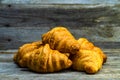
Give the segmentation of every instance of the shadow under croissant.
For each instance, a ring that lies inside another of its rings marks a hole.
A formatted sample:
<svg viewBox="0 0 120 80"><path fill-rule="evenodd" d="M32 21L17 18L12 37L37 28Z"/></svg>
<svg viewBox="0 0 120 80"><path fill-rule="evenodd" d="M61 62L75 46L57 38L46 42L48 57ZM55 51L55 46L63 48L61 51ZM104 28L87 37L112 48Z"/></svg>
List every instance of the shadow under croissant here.
<svg viewBox="0 0 120 80"><path fill-rule="evenodd" d="M88 73L84 71L81 71L75 70L71 68L66 69L58 71L52 72L38 72L31 70L27 68L22 68L19 70L24 71L29 73L42 74L63 74L70 73L77 74L75 73L79 74L77 73L81 74L85 75L83 74L91 75L100 73L101 69L99 70L95 73Z"/></svg>
<svg viewBox="0 0 120 80"><path fill-rule="evenodd" d="M23 71L31 73L40 74L60 74L73 72L74 71L70 69L70 68L58 71L52 72L37 72L27 68L20 68L20 71Z"/></svg>

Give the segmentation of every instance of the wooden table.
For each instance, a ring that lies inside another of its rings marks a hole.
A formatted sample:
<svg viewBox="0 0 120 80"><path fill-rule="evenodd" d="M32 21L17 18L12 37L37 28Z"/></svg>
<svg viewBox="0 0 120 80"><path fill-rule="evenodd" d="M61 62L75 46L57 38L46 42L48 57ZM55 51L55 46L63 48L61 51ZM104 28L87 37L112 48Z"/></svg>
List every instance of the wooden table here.
<svg viewBox="0 0 120 80"><path fill-rule="evenodd" d="M14 53L18 50L0 50L0 80L9 80L7 79L12 80L34 80L32 79L37 80L78 80L79 79L84 80L82 79L87 80L120 80L120 49L103 49L103 51L107 54L108 58L107 62L103 65L103 67L98 73L90 75L91 74L87 74L83 72L79 72L70 70L65 70L60 72L54 73L49 73L45 74L39 73L35 73L25 68L21 68L16 65L13 61L13 57Z"/></svg>

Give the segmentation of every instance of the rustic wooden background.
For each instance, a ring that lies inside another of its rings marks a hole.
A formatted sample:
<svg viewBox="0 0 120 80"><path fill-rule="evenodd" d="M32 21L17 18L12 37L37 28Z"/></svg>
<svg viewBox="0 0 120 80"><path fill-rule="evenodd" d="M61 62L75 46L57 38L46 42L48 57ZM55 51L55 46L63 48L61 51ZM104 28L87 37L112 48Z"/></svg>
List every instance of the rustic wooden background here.
<svg viewBox="0 0 120 80"><path fill-rule="evenodd" d="M100 0L102 1L95 0L97 1L91 0L92 1L84 0L85 1L77 0L76 1L70 0L69 2L66 0L62 1L52 0L54 1L48 0L46 1L40 0L0 0L0 45L0 49L16 49L20 46L25 43L34 41L39 40L41 40L41 35L46 32L50 29L56 26L61 25L67 27L76 38L77 39L80 37L85 37L96 44L96 45L101 47L104 48L112 48L114 47L119 48L120 44L120 5L120 1L116 0ZM114 45L115 46L110 46L110 45Z"/></svg>
<svg viewBox="0 0 120 80"><path fill-rule="evenodd" d="M84 80L120 80L120 0L68 0L17 0L0 0L0 80L53 80L67 80L65 79L72 80ZM18 67L13 61L13 56L16 51L17 51L18 47L25 43L32 42L32 41L41 40L41 35L49 30L54 27L59 25L67 27L75 37L77 39L81 37L86 37L96 45L102 48L102 49L108 57L107 62L103 66L101 70L97 73L92 75L87 74L83 72L79 72L70 70L66 70L56 73L46 74L36 73L32 72L27 69Z"/></svg>

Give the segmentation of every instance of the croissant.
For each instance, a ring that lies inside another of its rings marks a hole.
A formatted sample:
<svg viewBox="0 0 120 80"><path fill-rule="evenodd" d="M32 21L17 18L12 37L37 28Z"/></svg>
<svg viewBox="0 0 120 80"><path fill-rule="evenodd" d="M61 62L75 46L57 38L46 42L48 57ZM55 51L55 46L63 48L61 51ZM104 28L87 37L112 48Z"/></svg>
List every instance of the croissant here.
<svg viewBox="0 0 120 80"><path fill-rule="evenodd" d="M79 38L78 41L80 45L80 49L93 50L98 53L103 57L103 63L105 63L107 59L107 57L99 47L94 46L94 44L86 39L87 38Z"/></svg>
<svg viewBox="0 0 120 80"><path fill-rule="evenodd" d="M79 71L85 71L87 73L95 73L99 71L102 67L103 60L102 56L99 56L101 55L96 52L92 50L88 50L83 49L79 50L80 51L76 54L71 56L73 57L71 59L73 63L72 66L73 69Z"/></svg>
<svg viewBox="0 0 120 80"><path fill-rule="evenodd" d="M79 38L78 41L80 45L80 49L85 49L90 50L94 48L94 44L89 41L85 38Z"/></svg>
<svg viewBox="0 0 120 80"><path fill-rule="evenodd" d="M56 50L52 50L49 46L49 44L47 44L43 45L42 43L33 42L35 43L27 44L26 44L21 47L20 48L17 54L15 54L14 59L15 62L22 67L26 67L33 71L38 72L53 72L62 70L68 68L72 65L72 62L69 58L68 60L69 53L65 53L63 54Z"/></svg>
<svg viewBox="0 0 120 80"><path fill-rule="evenodd" d="M50 45L51 49L54 49L59 51L63 53L70 53L75 54L77 50L78 52L79 50L80 44L79 46L78 42L66 28L59 26L60 27L56 27L46 33L42 35L42 40L43 44L49 43L48 44Z"/></svg>
<svg viewBox="0 0 120 80"><path fill-rule="evenodd" d="M107 60L107 55L103 53L103 52L99 47L95 47L92 49L96 52L97 52L102 56L103 60L103 65Z"/></svg>
<svg viewBox="0 0 120 80"><path fill-rule="evenodd" d="M102 67L102 64L106 62L107 58L107 57L99 47L94 46L94 44L86 39L87 38L80 38L79 40L78 38L79 45L80 43L80 48L78 52L74 55L71 55L71 59L73 63L72 66L73 69L76 70L81 71L85 71L87 73L95 73L99 71Z"/></svg>
<svg viewBox="0 0 120 80"><path fill-rule="evenodd" d="M30 52L34 50L39 48L39 46L43 44L42 43L41 41L35 41L37 42L28 43L23 45L19 48L17 53L15 55L14 53L14 58L13 58L15 63L19 65L21 67L27 67L26 63L27 59L28 58L23 58L23 57L26 53L28 56L28 52ZM23 61L23 59L24 59L24 60Z"/></svg>

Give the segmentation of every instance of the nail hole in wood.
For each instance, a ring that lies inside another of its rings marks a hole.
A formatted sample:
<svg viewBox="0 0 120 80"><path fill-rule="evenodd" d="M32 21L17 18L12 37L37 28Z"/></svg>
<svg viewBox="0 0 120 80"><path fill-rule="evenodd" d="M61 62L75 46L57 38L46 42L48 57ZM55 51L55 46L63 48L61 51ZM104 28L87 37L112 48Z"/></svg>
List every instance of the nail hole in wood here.
<svg viewBox="0 0 120 80"><path fill-rule="evenodd" d="M5 24L4 26L6 27L10 27L10 24Z"/></svg>
<svg viewBox="0 0 120 80"><path fill-rule="evenodd" d="M13 6L10 4L8 4L7 7L9 7L9 8Z"/></svg>
<svg viewBox="0 0 120 80"><path fill-rule="evenodd" d="M11 39L7 39L8 42L13 41Z"/></svg>

